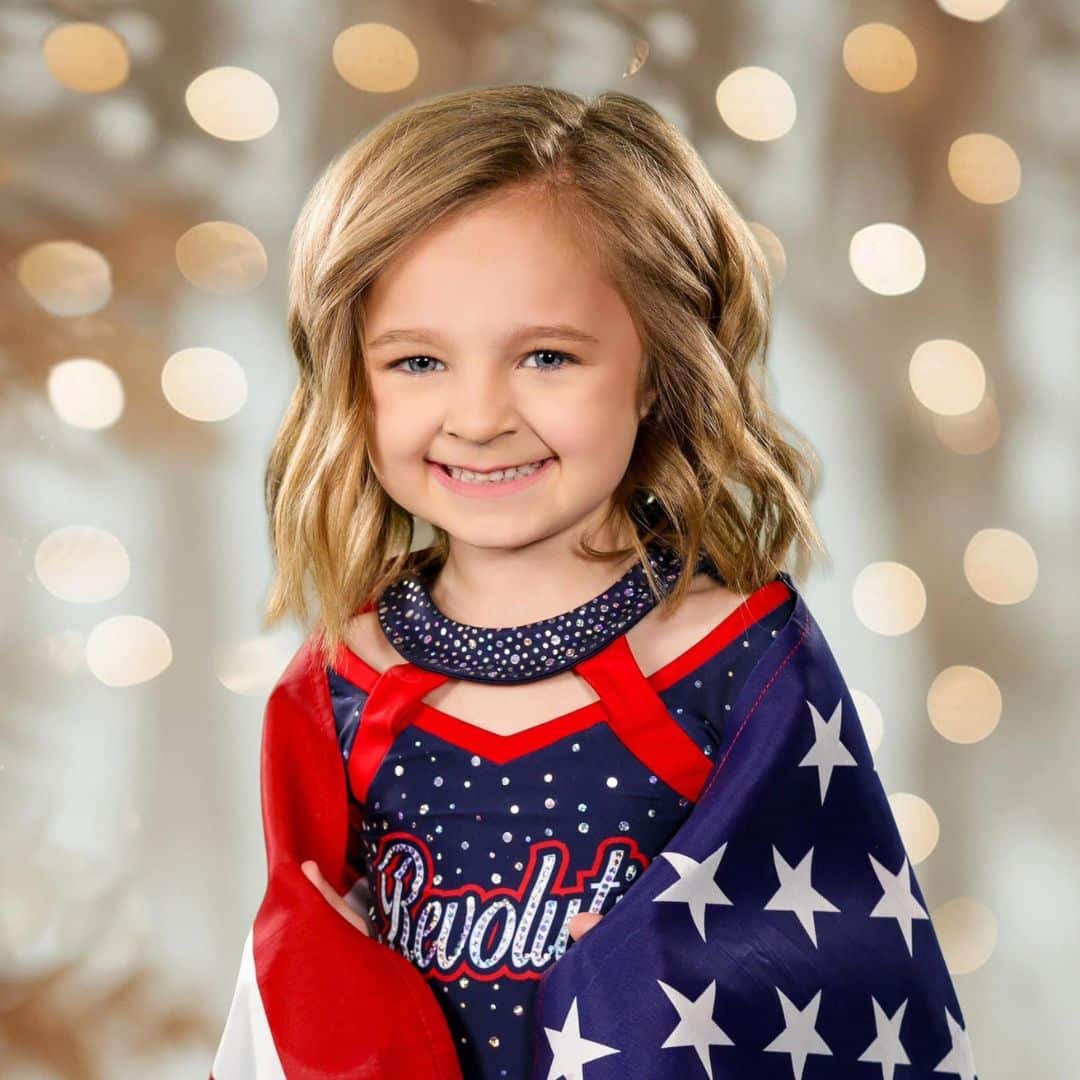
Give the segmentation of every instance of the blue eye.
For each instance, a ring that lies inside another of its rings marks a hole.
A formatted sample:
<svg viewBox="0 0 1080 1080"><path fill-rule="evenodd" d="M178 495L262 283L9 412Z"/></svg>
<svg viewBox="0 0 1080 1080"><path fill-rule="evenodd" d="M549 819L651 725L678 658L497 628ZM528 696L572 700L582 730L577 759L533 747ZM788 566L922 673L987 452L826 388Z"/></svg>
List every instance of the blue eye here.
<svg viewBox="0 0 1080 1080"><path fill-rule="evenodd" d="M557 371L571 364L578 363L577 359L569 354L562 352L551 350L537 350L527 356L534 356L545 355L558 358L567 362L555 367L543 367L538 365L537 370Z"/></svg>
<svg viewBox="0 0 1080 1080"><path fill-rule="evenodd" d="M566 362L555 366L548 366L538 365L536 370L545 371L558 371L571 364L579 363L577 359L569 354L557 351L544 349L534 351L526 357L544 355L557 358ZM401 365L406 365L415 360L425 360L440 363L442 362L426 356L409 356L401 359L389 365L389 370L401 370L408 375L425 375L433 373L431 368L418 371L410 368L402 368Z"/></svg>

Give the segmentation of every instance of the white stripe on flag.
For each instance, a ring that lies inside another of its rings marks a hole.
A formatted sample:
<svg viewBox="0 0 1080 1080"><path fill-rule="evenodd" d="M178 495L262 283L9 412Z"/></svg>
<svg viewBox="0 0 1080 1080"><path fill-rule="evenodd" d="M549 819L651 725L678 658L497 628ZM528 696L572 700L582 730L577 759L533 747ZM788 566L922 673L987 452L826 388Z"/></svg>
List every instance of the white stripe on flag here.
<svg viewBox="0 0 1080 1080"><path fill-rule="evenodd" d="M245 940L234 996L212 1068L212 1080L285 1080L285 1075L272 1036L257 983L253 947L253 927Z"/></svg>

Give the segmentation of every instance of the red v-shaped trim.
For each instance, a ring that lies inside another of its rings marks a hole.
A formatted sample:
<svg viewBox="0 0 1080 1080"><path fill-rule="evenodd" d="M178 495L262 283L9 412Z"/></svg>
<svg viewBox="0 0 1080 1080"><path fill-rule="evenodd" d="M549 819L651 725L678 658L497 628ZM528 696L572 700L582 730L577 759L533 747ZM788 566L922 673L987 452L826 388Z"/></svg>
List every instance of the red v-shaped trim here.
<svg viewBox="0 0 1080 1080"><path fill-rule="evenodd" d="M495 763L503 764L549 745L606 719L604 695L594 686L601 699L510 735L494 733L419 700L451 676L426 670L407 662L391 666L381 673L342 643L338 649L333 666L342 676L370 694L350 757L350 763L366 751L374 756L385 743L379 761L391 743L386 742L391 717L396 709L417 727ZM646 686L654 697L701 667L747 629L787 600L791 592L783 581L777 579L760 588L688 650L645 678L641 672L624 633L600 653L575 666L583 677L582 666L621 643L638 675L637 692L643 695ZM382 731L370 742L361 736L372 715L384 710L387 718L369 723ZM680 773L677 767L672 775L685 787L695 786L696 768ZM350 767L350 780L359 799L363 774L354 775ZM668 721L701 753L664 708ZM368 603L358 613L372 610L375 603ZM606 682L603 671L597 671L597 678ZM377 690L380 698L371 706ZM365 758L364 772L371 767Z"/></svg>
<svg viewBox="0 0 1080 1080"><path fill-rule="evenodd" d="M446 674L427 671L411 664L399 664L389 668L377 678L365 704L348 763L350 785L355 798L366 803L368 790L381 762L397 737L413 720L423 696L449 678Z"/></svg>
<svg viewBox="0 0 1080 1080"><path fill-rule="evenodd" d="M675 720L643 674L623 633L598 653L577 664L575 669L596 691L607 714L609 723L617 738L653 773L686 799L695 803L714 763Z"/></svg>

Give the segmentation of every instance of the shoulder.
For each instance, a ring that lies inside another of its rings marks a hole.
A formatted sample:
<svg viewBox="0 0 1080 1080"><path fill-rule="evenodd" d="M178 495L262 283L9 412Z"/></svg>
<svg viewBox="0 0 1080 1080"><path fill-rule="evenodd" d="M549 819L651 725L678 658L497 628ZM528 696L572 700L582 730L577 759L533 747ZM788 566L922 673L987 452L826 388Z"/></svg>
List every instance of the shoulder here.
<svg viewBox="0 0 1080 1080"><path fill-rule="evenodd" d="M732 590L706 573L698 573L691 581L685 599L673 615L677 616L680 612L685 612L687 617L692 618L698 615L705 617L717 616L721 619L736 609L748 597Z"/></svg>
<svg viewBox="0 0 1080 1080"><path fill-rule="evenodd" d="M747 598L733 591L705 573L694 576L684 598L675 610L664 613L658 604L627 632L627 640L643 674L648 676L684 653L704 638Z"/></svg>
<svg viewBox="0 0 1080 1080"><path fill-rule="evenodd" d="M372 610L352 616L346 625L344 637L346 646L358 657L380 673L392 666L406 662L405 658L390 644L383 631L376 612Z"/></svg>
<svg viewBox="0 0 1080 1080"><path fill-rule="evenodd" d="M706 573L700 573L693 578L684 601L671 617L673 622L681 617L683 622L695 626L704 624L706 629L710 629L737 609L747 598L744 594L737 593Z"/></svg>

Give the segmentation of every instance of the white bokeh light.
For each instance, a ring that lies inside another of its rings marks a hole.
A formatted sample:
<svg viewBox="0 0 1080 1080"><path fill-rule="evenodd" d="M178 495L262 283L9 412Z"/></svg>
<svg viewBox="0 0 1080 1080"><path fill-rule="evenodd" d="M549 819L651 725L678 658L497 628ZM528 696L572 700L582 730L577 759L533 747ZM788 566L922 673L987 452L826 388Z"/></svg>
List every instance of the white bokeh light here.
<svg viewBox="0 0 1080 1080"><path fill-rule="evenodd" d="M173 656L171 643L166 633L158 624L141 616L120 614L109 618L96 625L88 635L86 647L87 665L93 675L103 684L113 687L127 687L137 685L153 679L170 666Z"/></svg>
<svg viewBox="0 0 1080 1080"><path fill-rule="evenodd" d="M787 81L775 71L760 66L749 66L731 72L718 86L715 95L717 111L731 130L741 137L755 141L770 141L780 138L793 128L797 114L796 98Z"/></svg>
<svg viewBox="0 0 1080 1080"><path fill-rule="evenodd" d="M274 90L266 80L254 72L236 66L223 66L206 71L194 79L185 90L185 102L192 119L207 133L226 141L247 141L262 137L273 129L279 117L279 104Z"/></svg>
<svg viewBox="0 0 1080 1080"><path fill-rule="evenodd" d="M921 580L908 566L895 562L883 561L870 564L857 575L852 589L853 604L856 615L867 628L882 635L895 636L910 632L921 622L926 610L926 592Z"/></svg>
<svg viewBox="0 0 1080 1080"><path fill-rule="evenodd" d="M918 239L911 231L897 224L881 221L864 227L853 235L849 248L849 262L856 279L868 289L879 294L889 296L901 295L912 291L920 285L924 278L926 269L925 253Z"/></svg>
<svg viewBox="0 0 1080 1080"><path fill-rule="evenodd" d="M107 530L87 525L70 525L55 530L42 539L34 554L34 571L40 583L52 595L71 603L95 603L116 597L124 588L130 579L130 559L120 540Z"/></svg>
<svg viewBox="0 0 1080 1080"><path fill-rule="evenodd" d="M31 248L18 260L17 277L24 289L49 314L68 317L85 315L99 311L109 302L112 292L112 281L109 263L97 250L75 241L46 241Z"/></svg>
<svg viewBox="0 0 1080 1080"><path fill-rule="evenodd" d="M166 398L175 410L190 419L205 422L216 422L230 418L241 409L247 399L247 381L243 370L233 357L220 350L203 347L192 347L178 352L169 357L162 370L161 383Z"/></svg>
<svg viewBox="0 0 1080 1080"><path fill-rule="evenodd" d="M122 382L114 370L106 364L94 358L74 357L59 362L50 368L47 380L47 397L60 419L74 427L92 430L100 430L115 424L123 412L125 398Z"/></svg>

